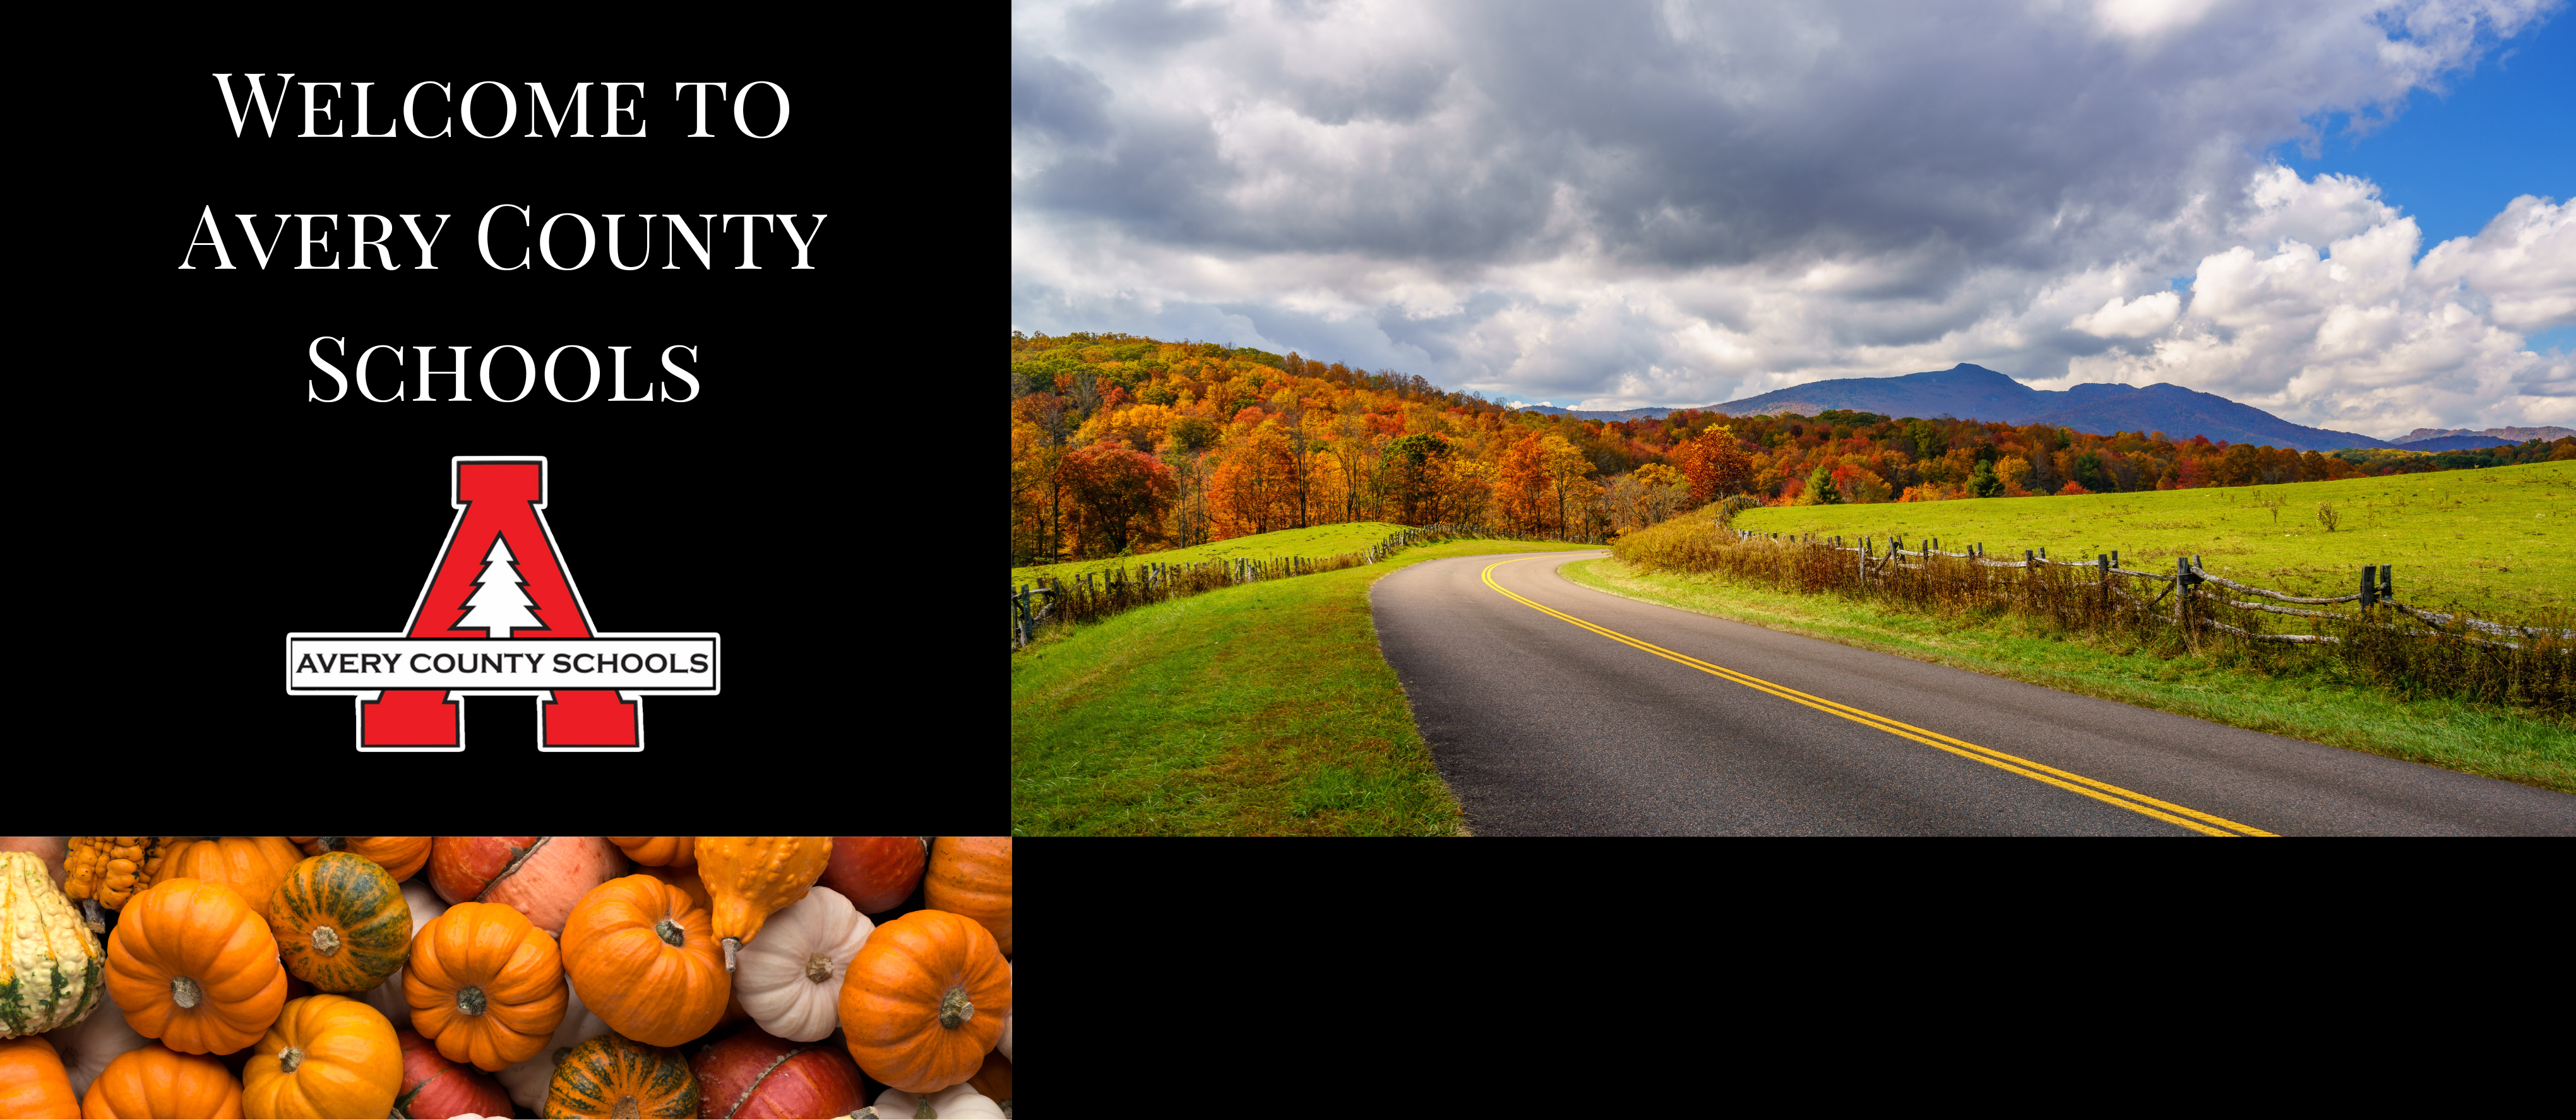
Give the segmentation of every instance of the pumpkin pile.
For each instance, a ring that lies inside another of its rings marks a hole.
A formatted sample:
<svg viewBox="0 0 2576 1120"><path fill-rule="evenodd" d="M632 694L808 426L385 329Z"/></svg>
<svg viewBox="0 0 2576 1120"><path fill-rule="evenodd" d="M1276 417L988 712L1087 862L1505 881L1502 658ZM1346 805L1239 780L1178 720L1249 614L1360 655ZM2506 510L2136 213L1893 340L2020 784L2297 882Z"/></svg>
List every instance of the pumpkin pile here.
<svg viewBox="0 0 2576 1120"><path fill-rule="evenodd" d="M937 837L0 837L0 1117L1008 1117L1011 1111L1011 839Z"/></svg>

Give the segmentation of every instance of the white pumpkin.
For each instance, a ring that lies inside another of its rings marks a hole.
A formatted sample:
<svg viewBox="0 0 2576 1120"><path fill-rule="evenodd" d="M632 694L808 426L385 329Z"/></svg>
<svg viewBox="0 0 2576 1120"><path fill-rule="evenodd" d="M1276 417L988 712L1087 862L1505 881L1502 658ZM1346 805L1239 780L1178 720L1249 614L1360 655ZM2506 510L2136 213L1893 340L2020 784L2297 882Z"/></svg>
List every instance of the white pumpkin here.
<svg viewBox="0 0 2576 1120"><path fill-rule="evenodd" d="M998 1048L1006 1060L1014 1060L1011 1052L1012 1046L1012 1026L1016 1005L1016 991L1014 986L1012 1011L1006 1012L1005 1027L998 1044ZM1011 975L1012 965L1006 962L1006 976Z"/></svg>
<svg viewBox="0 0 2576 1120"><path fill-rule="evenodd" d="M382 1012L397 1030L411 1028L410 1007L404 996L402 985L404 970L399 968L386 981L364 995L362 1000ZM401 891L412 917L414 935L431 920L443 914L449 905L438 897L422 875L401 884Z"/></svg>
<svg viewBox="0 0 2576 1120"><path fill-rule="evenodd" d="M929 1094L928 1109L923 1110L921 1098L914 1094L890 1088L879 1096L873 1106L877 1116L888 1118L934 1117L938 1120L1009 1120L997 1102L977 1092L967 1083Z"/></svg>
<svg viewBox="0 0 2576 1120"><path fill-rule="evenodd" d="M507 1067L495 1074L516 1104L541 1113L560 1052L583 1041L610 1032L608 1025L585 1007L567 978L567 1004L562 1022L547 1046L529 1059Z"/></svg>
<svg viewBox="0 0 2576 1120"><path fill-rule="evenodd" d="M817 885L801 900L771 915L755 940L740 947L732 988L742 1007L762 1029L782 1039L801 1042L820 1041L838 1027L839 996L848 965L871 934L875 925L838 891Z"/></svg>
<svg viewBox="0 0 2576 1120"><path fill-rule="evenodd" d="M44 1035L54 1046L69 1078L75 1098L83 1096L91 1082L118 1056L151 1044L152 1040L142 1036L129 1025L114 1000L103 1000L82 1022L57 1029Z"/></svg>

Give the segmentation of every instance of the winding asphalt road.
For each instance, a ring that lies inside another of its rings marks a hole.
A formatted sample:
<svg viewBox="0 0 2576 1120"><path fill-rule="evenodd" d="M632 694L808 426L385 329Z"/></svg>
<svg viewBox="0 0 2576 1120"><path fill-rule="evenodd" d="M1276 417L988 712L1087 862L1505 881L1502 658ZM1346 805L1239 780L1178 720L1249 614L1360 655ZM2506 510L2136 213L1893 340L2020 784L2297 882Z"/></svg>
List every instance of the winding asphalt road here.
<svg viewBox="0 0 2576 1120"><path fill-rule="evenodd" d="M1628 600L1564 581L1555 568L1600 552L1451 558L1414 565L1376 582L1370 595L1381 647L1400 678L1439 766L1480 835L1657 834L1829 835L2576 835L2576 797L2231 727Z"/></svg>

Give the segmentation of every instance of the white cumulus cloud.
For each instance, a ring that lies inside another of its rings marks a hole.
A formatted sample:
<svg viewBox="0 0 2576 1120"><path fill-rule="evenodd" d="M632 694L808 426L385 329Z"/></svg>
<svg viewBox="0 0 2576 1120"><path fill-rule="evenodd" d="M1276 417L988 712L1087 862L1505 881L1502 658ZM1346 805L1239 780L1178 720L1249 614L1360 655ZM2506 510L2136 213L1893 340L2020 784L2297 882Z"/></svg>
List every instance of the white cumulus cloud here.
<svg viewBox="0 0 2576 1120"><path fill-rule="evenodd" d="M1422 374L1446 386L1597 408L1712 403L1823 378L1899 374L1972 361L2050 388L2082 381L2172 382L2245 400L2297 421L2363 432L2575 420L2576 374L2523 346L2523 336L2570 321L2576 236L2564 201L2514 199L2484 231L2425 251L2415 223L2363 178L2299 175L2259 154L2280 142L2313 142L2328 113L2383 124L2413 90L2446 88L2556 10L2557 0L2112 0L2088 4L1691 3L1684 0L1316 0L1036 2L1013 7L1012 322L1020 330L1111 330L1210 339Z"/></svg>
<svg viewBox="0 0 2576 1120"><path fill-rule="evenodd" d="M2175 321L2181 310L2181 299L2175 292L2165 291L2142 296L2125 302L2115 295L2099 309L2072 320L2068 326L2097 336L2109 338L2139 338L2158 333Z"/></svg>

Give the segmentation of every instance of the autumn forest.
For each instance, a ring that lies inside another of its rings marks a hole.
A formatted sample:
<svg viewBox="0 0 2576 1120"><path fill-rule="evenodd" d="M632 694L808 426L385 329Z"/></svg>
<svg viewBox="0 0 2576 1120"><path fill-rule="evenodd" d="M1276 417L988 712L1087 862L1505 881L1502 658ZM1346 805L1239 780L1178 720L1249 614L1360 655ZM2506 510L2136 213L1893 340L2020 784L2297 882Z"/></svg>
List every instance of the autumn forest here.
<svg viewBox="0 0 2576 1120"><path fill-rule="evenodd" d="M2576 455L2576 444L2436 455L2407 452L2301 452L2159 432L2083 433L2055 427L1830 411L1818 415L1740 416L1685 410L1654 421L1606 422L1515 411L1471 393L1445 391L1418 377L1204 342L1167 342L1125 334L1022 335L1012 337L1012 544L1014 565L1142 553L1273 530L1353 521L1484 524L1532 532L1610 536L1725 497L1772 505L1931 501L2310 481Z"/></svg>

